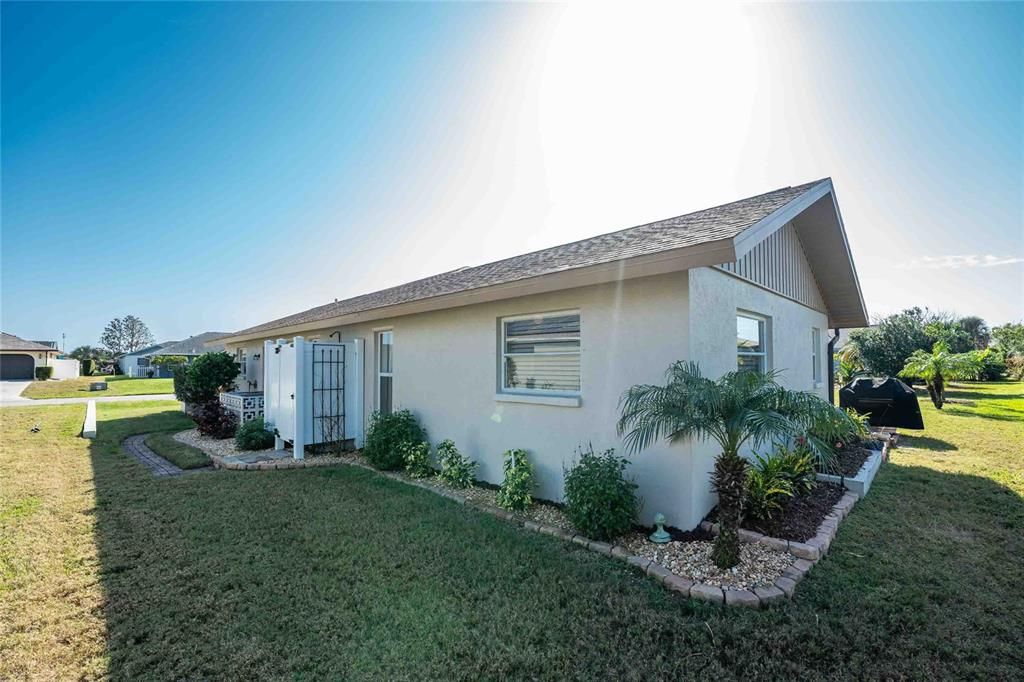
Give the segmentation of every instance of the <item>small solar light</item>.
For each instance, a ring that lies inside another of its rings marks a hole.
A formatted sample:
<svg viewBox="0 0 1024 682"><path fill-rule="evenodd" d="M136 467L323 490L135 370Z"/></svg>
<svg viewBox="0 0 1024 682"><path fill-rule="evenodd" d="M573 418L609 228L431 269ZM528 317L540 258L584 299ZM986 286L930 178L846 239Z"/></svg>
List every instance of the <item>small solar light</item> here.
<svg viewBox="0 0 1024 682"><path fill-rule="evenodd" d="M654 518L654 522L657 528L657 530L650 535L649 539L653 542L659 544L663 544L667 543L671 540L671 536L665 531L664 526L666 522L666 517L661 513L657 513Z"/></svg>

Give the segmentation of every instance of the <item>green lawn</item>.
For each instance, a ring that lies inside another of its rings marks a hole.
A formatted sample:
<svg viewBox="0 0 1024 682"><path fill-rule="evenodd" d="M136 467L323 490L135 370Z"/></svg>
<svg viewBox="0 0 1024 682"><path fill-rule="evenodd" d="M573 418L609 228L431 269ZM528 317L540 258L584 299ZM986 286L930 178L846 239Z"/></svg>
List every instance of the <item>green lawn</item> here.
<svg viewBox="0 0 1024 682"><path fill-rule="evenodd" d="M29 385L22 394L22 397L34 399L90 397L169 394L174 393L172 378L145 379L134 379L122 376L90 376L58 381L36 381ZM96 381L108 381L107 391L89 392L89 384Z"/></svg>
<svg viewBox="0 0 1024 682"><path fill-rule="evenodd" d="M182 469L193 469L211 465L211 460L205 453L196 448L174 440L172 433L158 432L148 436L145 440L146 445L160 456L176 465Z"/></svg>
<svg viewBox="0 0 1024 682"><path fill-rule="evenodd" d="M767 611L735 610L682 599L621 563L547 536L533 534L426 492L353 467L259 472L213 472L158 480L118 449L127 434L187 427L183 414L165 404L106 403L99 405L99 437L92 443L76 438L85 406L6 408L0 414L0 677L98 678L653 679L1020 678L1024 654L1024 384L956 386L942 415L922 400L928 430L895 451L867 496L842 525L829 555L799 587L795 601Z"/></svg>

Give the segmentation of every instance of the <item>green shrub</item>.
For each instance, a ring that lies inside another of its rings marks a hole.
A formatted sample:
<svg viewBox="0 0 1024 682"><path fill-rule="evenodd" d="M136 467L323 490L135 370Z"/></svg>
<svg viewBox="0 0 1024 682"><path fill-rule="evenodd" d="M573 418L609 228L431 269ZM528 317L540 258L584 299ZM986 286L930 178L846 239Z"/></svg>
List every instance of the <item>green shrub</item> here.
<svg viewBox="0 0 1024 682"><path fill-rule="evenodd" d="M52 376L55 369L51 366L42 366L35 368L35 378L38 380L49 380Z"/></svg>
<svg viewBox="0 0 1024 682"><path fill-rule="evenodd" d="M528 459L526 451L521 449L508 450L504 455L504 480L498 492L496 501L503 508L514 511L524 511L532 502L532 492L534 485L534 475L533 468Z"/></svg>
<svg viewBox="0 0 1024 682"><path fill-rule="evenodd" d="M744 514L746 518L763 523L771 520L776 512L782 511L782 503L788 498L792 497L792 488L787 480L769 472L765 472L757 468L753 468L747 472L746 481L746 492L744 506Z"/></svg>
<svg viewBox="0 0 1024 682"><path fill-rule="evenodd" d="M173 373L175 394L178 400L188 404L203 404L217 399L220 392L231 388L240 371L233 357L225 352L212 352L203 354L187 365L176 368Z"/></svg>
<svg viewBox="0 0 1024 682"><path fill-rule="evenodd" d="M758 456L756 467L766 473L771 472L776 476L785 479L789 484L794 495L802 495L811 492L817 484L817 470L813 456L805 450L797 449L790 450L783 447L778 447L774 455L765 460Z"/></svg>
<svg viewBox="0 0 1024 682"><path fill-rule="evenodd" d="M430 453L430 445L427 441L418 443L406 443L402 445L403 459L406 471L412 478L426 478L432 476L435 472L433 468Z"/></svg>
<svg viewBox="0 0 1024 682"><path fill-rule="evenodd" d="M364 444L363 453L373 466L382 470L393 470L401 468L404 464L402 446L421 442L427 440L426 431L421 427L413 413L408 410L402 410L383 415L378 410L372 413Z"/></svg>
<svg viewBox="0 0 1024 682"><path fill-rule="evenodd" d="M585 451L580 447L578 460L572 467L564 472L567 517L580 532L590 538L603 541L611 540L626 533L632 528L639 510L639 503L635 493L637 485L623 476L629 460L615 456L614 448L595 455L592 445Z"/></svg>
<svg viewBox="0 0 1024 682"><path fill-rule="evenodd" d="M263 417L258 418L244 422L237 429L235 436L235 442L237 447L241 450L262 450L274 447L275 438L272 430L268 430Z"/></svg>
<svg viewBox="0 0 1024 682"><path fill-rule="evenodd" d="M438 459L441 467L439 476L446 483L454 488L463 489L472 485L478 464L461 454L451 439L446 439L439 444L437 448Z"/></svg>
<svg viewBox="0 0 1024 682"><path fill-rule="evenodd" d="M83 376L91 376L94 370L95 362L92 358L87 358L82 360L81 361L81 370Z"/></svg>

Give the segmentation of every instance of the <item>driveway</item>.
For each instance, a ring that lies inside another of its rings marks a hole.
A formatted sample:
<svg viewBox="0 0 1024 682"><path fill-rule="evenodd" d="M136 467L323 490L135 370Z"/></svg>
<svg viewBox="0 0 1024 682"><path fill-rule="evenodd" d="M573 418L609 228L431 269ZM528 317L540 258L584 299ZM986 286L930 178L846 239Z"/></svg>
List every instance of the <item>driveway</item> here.
<svg viewBox="0 0 1024 682"><path fill-rule="evenodd" d="M35 401L19 396L32 382L31 380L5 380L0 382L0 404L30 404Z"/></svg>

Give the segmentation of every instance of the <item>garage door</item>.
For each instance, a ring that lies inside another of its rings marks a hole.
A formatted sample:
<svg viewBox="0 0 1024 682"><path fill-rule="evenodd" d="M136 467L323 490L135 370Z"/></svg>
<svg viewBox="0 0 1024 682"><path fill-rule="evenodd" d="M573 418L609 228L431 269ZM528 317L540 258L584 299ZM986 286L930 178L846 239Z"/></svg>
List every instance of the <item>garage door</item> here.
<svg viewBox="0 0 1024 682"><path fill-rule="evenodd" d="M31 355L11 354L0 354L0 379L4 380L17 379L33 379L34 371L34 361Z"/></svg>

